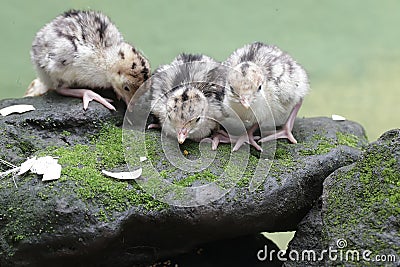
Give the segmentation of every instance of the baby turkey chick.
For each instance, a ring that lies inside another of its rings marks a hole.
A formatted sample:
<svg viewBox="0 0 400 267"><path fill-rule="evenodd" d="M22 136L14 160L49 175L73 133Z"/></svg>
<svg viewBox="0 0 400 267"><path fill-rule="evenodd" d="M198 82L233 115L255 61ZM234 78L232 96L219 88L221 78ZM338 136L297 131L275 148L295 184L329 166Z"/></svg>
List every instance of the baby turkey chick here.
<svg viewBox="0 0 400 267"><path fill-rule="evenodd" d="M175 58L171 64L161 66L156 70L151 79L152 105L152 111L159 119L160 125L153 124L149 125L149 128L161 127L163 132L168 136L176 136L179 143L181 144L187 139L199 141L208 136L214 130L218 128L218 120L223 116L222 101L224 97L223 85L219 86L211 81L208 74L211 70L216 68L220 64L209 57L204 55L182 54Z"/></svg>
<svg viewBox="0 0 400 267"><path fill-rule="evenodd" d="M89 89L102 89L113 88L118 98L122 98L128 105L131 98L143 82L148 79L150 72L149 62L143 55L132 46L124 41L122 35L108 17L99 12L70 10L57 17L38 32L32 44L31 57L39 78L32 82L26 95L36 95L52 89L63 95L83 98L83 105L85 110L92 99L112 110L116 109L108 102L112 101L102 97Z"/></svg>
<svg viewBox="0 0 400 267"><path fill-rule="evenodd" d="M280 130L268 132L264 132L267 136L258 141L263 142L280 138L287 138L293 143L297 143L291 132L293 127L294 121L302 103L303 99L309 90L309 84L307 75L304 69L290 56L275 46L264 44L260 42L255 42L238 49L226 60L224 64L230 67L227 74L227 90L224 103L232 108L242 120L246 127L247 133L236 140L235 146L233 150L238 150L244 142L248 142L258 150L262 150L260 146L255 142L253 134L261 125L268 127L283 126Z"/></svg>

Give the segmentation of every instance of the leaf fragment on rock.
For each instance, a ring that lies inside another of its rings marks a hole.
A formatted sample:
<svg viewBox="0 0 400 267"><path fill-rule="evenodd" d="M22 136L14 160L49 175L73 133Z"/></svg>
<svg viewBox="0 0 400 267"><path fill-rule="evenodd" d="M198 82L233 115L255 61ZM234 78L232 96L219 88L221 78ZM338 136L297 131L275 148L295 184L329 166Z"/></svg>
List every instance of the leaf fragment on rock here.
<svg viewBox="0 0 400 267"><path fill-rule="evenodd" d="M142 168L139 168L139 169L132 172L111 172L104 170L102 170L102 173L107 176L118 179L123 180L129 180L136 179L140 177L142 173Z"/></svg>
<svg viewBox="0 0 400 267"><path fill-rule="evenodd" d="M47 170L46 171L43 175L42 181L50 181L59 179L61 175L61 165L59 165L58 163L56 164L49 165Z"/></svg>
<svg viewBox="0 0 400 267"><path fill-rule="evenodd" d="M37 159L38 158L34 157L30 159L29 159L22 163L20 167L19 168L19 173L18 171L17 175L21 175L25 173L30 170L34 163L35 163Z"/></svg>
<svg viewBox="0 0 400 267"><path fill-rule="evenodd" d="M6 116L15 113L24 113L26 112L35 110L35 107L32 105L20 104L18 105L14 105L10 106L0 109L0 113L2 116Z"/></svg>
<svg viewBox="0 0 400 267"><path fill-rule="evenodd" d="M19 173L18 171L17 175L21 175L25 173L30 170L33 173L40 174L38 175L43 175L42 181L46 181L55 180L59 179L61 175L61 169L62 169L60 164L58 164L58 159L56 159L50 156L46 156L44 157L40 157L38 158L34 157L23 162L19 168Z"/></svg>
<svg viewBox="0 0 400 267"><path fill-rule="evenodd" d="M41 157L37 159L36 160L33 164L31 168L31 171L37 174L42 174L46 173L47 168L56 163L57 165L57 160L50 156L44 156L46 157Z"/></svg>
<svg viewBox="0 0 400 267"><path fill-rule="evenodd" d="M332 120L337 121L344 121L347 119L344 117L336 114L332 114Z"/></svg>

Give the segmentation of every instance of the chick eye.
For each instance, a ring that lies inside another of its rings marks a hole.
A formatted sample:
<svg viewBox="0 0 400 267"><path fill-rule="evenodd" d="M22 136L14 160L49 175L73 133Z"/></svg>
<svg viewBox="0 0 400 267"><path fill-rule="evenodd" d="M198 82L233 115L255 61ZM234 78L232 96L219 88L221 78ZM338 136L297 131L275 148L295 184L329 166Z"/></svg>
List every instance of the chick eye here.
<svg viewBox="0 0 400 267"><path fill-rule="evenodd" d="M261 84L258 88L258 92L259 91L262 89L262 85Z"/></svg>
<svg viewBox="0 0 400 267"><path fill-rule="evenodd" d="M196 120L196 123L200 121L200 117L199 116Z"/></svg>
<svg viewBox="0 0 400 267"><path fill-rule="evenodd" d="M124 90L129 92L130 90L128 86L124 86Z"/></svg>

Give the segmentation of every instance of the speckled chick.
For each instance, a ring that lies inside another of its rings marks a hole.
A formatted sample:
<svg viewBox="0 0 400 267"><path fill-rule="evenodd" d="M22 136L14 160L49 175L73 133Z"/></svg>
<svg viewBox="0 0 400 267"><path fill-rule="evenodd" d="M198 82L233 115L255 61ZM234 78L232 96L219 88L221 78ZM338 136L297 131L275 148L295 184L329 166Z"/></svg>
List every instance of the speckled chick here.
<svg viewBox="0 0 400 267"><path fill-rule="evenodd" d="M109 104L110 100L105 99L90 89L113 89L118 97L123 99L127 104L140 86L150 76L150 68L148 60L136 49L131 45L125 42L121 34L108 17L99 12L70 10L59 16L45 26L37 33L32 45L31 59L39 77L33 81L25 94L29 96L41 94L49 90L54 90L63 95L82 98L84 109L88 108L89 101L94 100L115 111L114 105Z"/></svg>
<svg viewBox="0 0 400 267"><path fill-rule="evenodd" d="M291 133L296 116L301 106L303 99L309 90L309 83L307 75L305 71L292 57L275 46L257 42L246 45L234 51L224 63L229 69L227 75L227 90L224 103L232 108L242 120L246 127L248 133L235 140L236 144L233 150L238 150L244 142L248 142L258 150L262 150L254 139L253 132L259 128L259 124L268 127L282 126L280 130L262 133L268 135L257 142L263 142L281 138L287 138L293 143L297 142Z"/></svg>
<svg viewBox="0 0 400 267"><path fill-rule="evenodd" d="M181 145L187 139L200 141L210 135L215 130L219 127L217 122L223 115L223 110L221 104L224 97L223 85L219 86L211 81L210 82L208 73L219 65L216 61L209 57L204 55L182 54L175 58L171 64L161 66L156 70L151 79L152 107L152 112L159 118L159 125L153 124L148 126L150 128L161 127L163 132L168 136L175 136Z"/></svg>

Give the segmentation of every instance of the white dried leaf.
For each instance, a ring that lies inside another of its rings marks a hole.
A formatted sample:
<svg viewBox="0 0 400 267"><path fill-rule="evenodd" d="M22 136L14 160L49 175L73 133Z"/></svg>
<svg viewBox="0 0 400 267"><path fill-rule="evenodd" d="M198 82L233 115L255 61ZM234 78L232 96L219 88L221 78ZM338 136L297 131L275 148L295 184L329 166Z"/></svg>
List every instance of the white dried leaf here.
<svg viewBox="0 0 400 267"><path fill-rule="evenodd" d="M60 178L61 174L61 165L57 164L53 164L48 166L48 168L44 174L43 175L42 181L47 181L56 180Z"/></svg>
<svg viewBox="0 0 400 267"><path fill-rule="evenodd" d="M118 179L125 180L129 180L136 179L140 177L142 173L142 168L139 168L139 169L132 172L111 172L104 170L102 170L102 173L107 176Z"/></svg>
<svg viewBox="0 0 400 267"><path fill-rule="evenodd" d="M19 171L17 174L17 175L21 175L25 173L30 170L34 163L36 162L37 158L35 157L32 158L27 160L21 164Z"/></svg>
<svg viewBox="0 0 400 267"><path fill-rule="evenodd" d="M36 160L32 166L30 170L34 173L38 174L42 174L46 173L47 169L53 165L54 165L58 164L58 160L50 156L44 156L46 157L41 157Z"/></svg>
<svg viewBox="0 0 400 267"><path fill-rule="evenodd" d="M0 109L0 113L2 116L6 116L11 114L14 113L24 113L26 112L35 110L35 109L33 105L29 105L21 104L19 105L14 105L10 106Z"/></svg>
<svg viewBox="0 0 400 267"><path fill-rule="evenodd" d="M148 159L146 158L148 157L140 157L140 162L142 162Z"/></svg>
<svg viewBox="0 0 400 267"><path fill-rule="evenodd" d="M43 176L42 181L46 181L59 179L61 175L61 165L58 164L58 160L50 156L44 156L46 157L41 157L37 159L36 160L33 164L31 168L30 167L31 172L38 174L43 174Z"/></svg>
<svg viewBox="0 0 400 267"><path fill-rule="evenodd" d="M344 121L347 119L344 117L339 115L333 114L332 115L332 120L337 121Z"/></svg>

